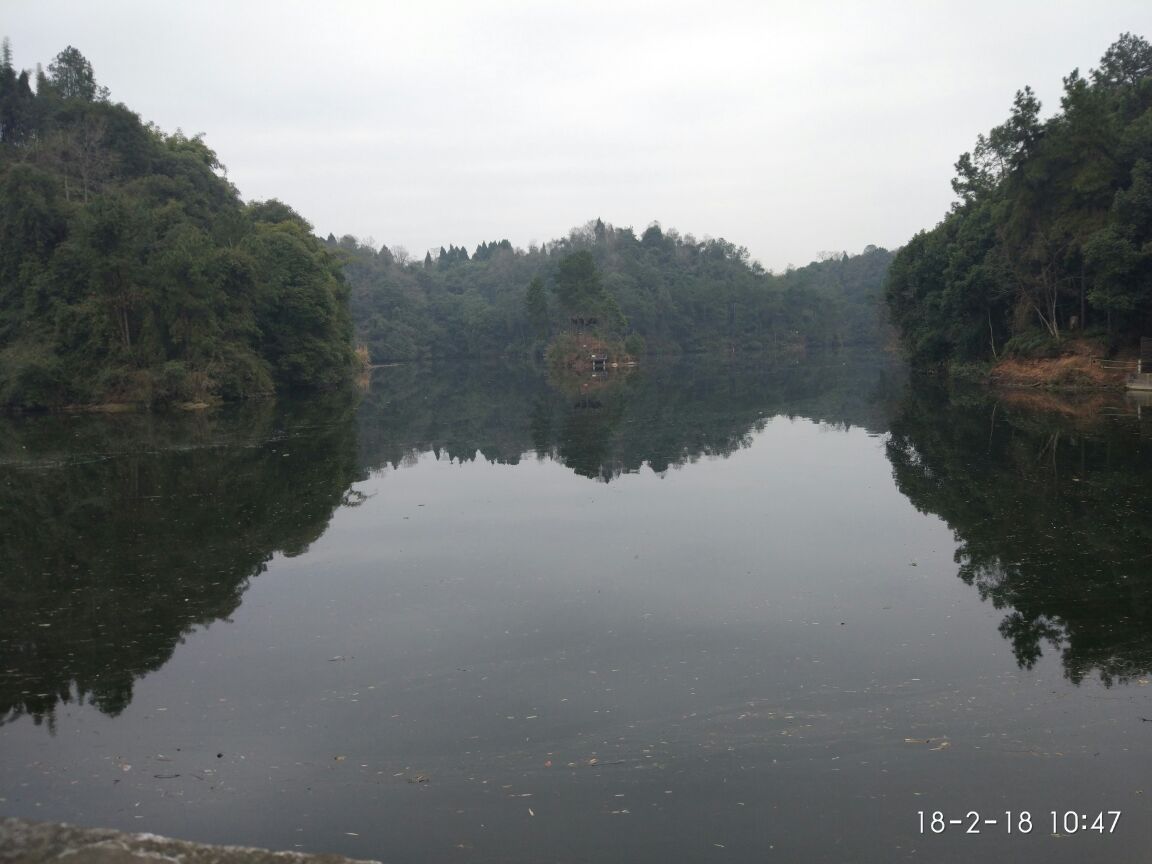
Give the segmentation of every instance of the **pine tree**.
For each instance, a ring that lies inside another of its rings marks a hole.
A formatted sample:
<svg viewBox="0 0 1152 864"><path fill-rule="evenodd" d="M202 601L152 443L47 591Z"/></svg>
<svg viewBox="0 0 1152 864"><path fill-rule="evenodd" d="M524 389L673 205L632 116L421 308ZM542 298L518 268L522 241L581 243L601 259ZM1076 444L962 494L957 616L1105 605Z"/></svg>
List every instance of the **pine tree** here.
<svg viewBox="0 0 1152 864"><path fill-rule="evenodd" d="M525 310L533 335L540 337L547 337L550 333L550 325L546 290L541 277L535 276L527 288L525 299Z"/></svg>
<svg viewBox="0 0 1152 864"><path fill-rule="evenodd" d="M49 81L56 94L62 99L75 99L83 101L106 101L108 97L108 88L99 86L96 81L91 63L74 47L68 46L64 51L60 52L48 67Z"/></svg>

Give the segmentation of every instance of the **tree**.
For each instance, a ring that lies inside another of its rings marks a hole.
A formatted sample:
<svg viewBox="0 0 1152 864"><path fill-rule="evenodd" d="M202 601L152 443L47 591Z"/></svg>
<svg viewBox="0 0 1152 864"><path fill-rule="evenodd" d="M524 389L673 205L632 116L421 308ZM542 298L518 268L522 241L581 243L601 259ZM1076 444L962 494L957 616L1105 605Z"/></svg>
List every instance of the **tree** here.
<svg viewBox="0 0 1152 864"><path fill-rule="evenodd" d="M83 202L88 204L90 192L99 186L111 170L111 155L105 144L107 125L105 118L96 114L85 113L80 121L57 131L51 138L50 147L58 159L61 172L64 178L66 199L71 199L71 179L78 180Z"/></svg>
<svg viewBox="0 0 1152 864"><path fill-rule="evenodd" d="M351 327L343 278L318 240L296 221L288 220L273 224L261 224L246 240L245 249L256 263L258 307L263 320L261 354L270 362L277 381L290 388L333 386L351 366Z"/></svg>
<svg viewBox="0 0 1152 864"><path fill-rule="evenodd" d="M74 47L68 46L64 51L60 52L48 66L48 81L55 94L61 98L85 101L106 101L109 94L107 88L97 85L91 63Z"/></svg>
<svg viewBox="0 0 1152 864"><path fill-rule="evenodd" d="M30 85L30 74L26 71L17 72L13 66L11 44L5 37L0 44L0 143L11 144L23 144L31 137L35 124L35 98Z"/></svg>
<svg viewBox="0 0 1152 864"><path fill-rule="evenodd" d="M296 211L292 207L274 198L263 201L252 202L247 209L249 216L254 222L266 224L294 223L306 231L310 231L312 226Z"/></svg>
<svg viewBox="0 0 1152 864"><path fill-rule="evenodd" d="M994 192L1010 171L1020 167L1042 132L1038 118L1041 105L1029 86L1016 93L1010 118L1005 123L993 128L987 136L979 133L974 151L962 153L955 165L956 176L952 181L953 190L963 203L976 201Z"/></svg>
<svg viewBox="0 0 1152 864"><path fill-rule="evenodd" d="M652 248L659 248L663 245L664 239L664 235L659 222L653 222L644 232L641 238L641 242L644 246Z"/></svg>
<svg viewBox="0 0 1152 864"><path fill-rule="evenodd" d="M1105 53L1101 59L1100 67L1092 72L1093 82L1099 86L1110 88L1127 86L1132 87L1138 86L1142 80L1152 77L1152 46L1141 37L1125 32L1118 39Z"/></svg>
<svg viewBox="0 0 1152 864"><path fill-rule="evenodd" d="M32 136L35 126L35 98L32 92L28 72L23 71L17 75L11 67L0 69L0 143L13 144L23 144Z"/></svg>
<svg viewBox="0 0 1152 864"><path fill-rule="evenodd" d="M543 281L539 276L535 276L530 283L526 292L525 301L525 311L531 329L534 334L541 337L548 337L550 329L549 316L546 291Z"/></svg>
<svg viewBox="0 0 1152 864"><path fill-rule="evenodd" d="M77 257L79 265L88 273L88 286L91 296L101 311L104 325L100 330L107 334L100 348L110 354L130 360L135 340L143 323L143 316L150 291L142 263L148 240L147 218L136 201L124 195L104 195L92 208L85 210L78 232L69 251Z"/></svg>
<svg viewBox="0 0 1152 864"><path fill-rule="evenodd" d="M567 255L560 261L555 281L555 290L560 303L568 314L578 314L585 317L592 317L598 311L597 307L603 299L603 289L595 260L589 251L582 250Z"/></svg>
<svg viewBox="0 0 1152 864"><path fill-rule="evenodd" d="M1142 323L1137 312L1147 309L1152 296L1152 209L1152 164L1140 159L1133 168L1130 188L1117 191L1112 208L1110 224L1093 234L1085 245L1085 260L1090 282L1088 296L1094 306L1106 312L1110 331L1115 322L1127 326L1138 326Z"/></svg>
<svg viewBox="0 0 1152 864"><path fill-rule="evenodd" d="M203 401L268 394L276 388L329 386L349 373L352 361L347 290L332 258L297 211L274 199L245 207L202 136L166 135L121 105L108 104L84 57L71 47L56 57L47 76L39 70L34 94L27 73L14 74L9 52L0 47L0 237L0 406L53 407L70 403Z"/></svg>
<svg viewBox="0 0 1152 864"><path fill-rule="evenodd" d="M1041 123L1040 104L1029 87L1016 92L1009 119L978 138L975 148L958 159L953 188L959 200L939 226L911 241L892 264L888 301L905 346L914 357L931 362L982 359L1007 341L1010 350L1050 350L1066 331L1108 321L1110 333L1119 324L1121 338L1132 339L1152 326L1152 245L1152 218L1139 215L1152 210L1152 180L1152 140L1147 119L1152 108L1152 48L1141 38L1125 33L1102 57L1099 68L1084 77L1075 69L1065 79L1060 113Z"/></svg>

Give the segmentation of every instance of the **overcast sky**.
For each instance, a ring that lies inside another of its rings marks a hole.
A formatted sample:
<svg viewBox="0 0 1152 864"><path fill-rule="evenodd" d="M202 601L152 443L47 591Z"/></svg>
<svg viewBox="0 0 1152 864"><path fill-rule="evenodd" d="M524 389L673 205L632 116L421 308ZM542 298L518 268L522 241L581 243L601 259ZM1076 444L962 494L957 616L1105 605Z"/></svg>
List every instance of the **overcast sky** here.
<svg viewBox="0 0 1152 864"><path fill-rule="evenodd" d="M167 131L204 132L245 199L279 197L299 210L322 233L353 234L421 255L427 248L508 238L517 246L554 238L593 218L641 230L654 220L699 237L720 236L747 247L769 269L806 263L825 250L858 251L869 242L893 248L940 219L951 201L952 165L981 132L1005 119L1015 90L1031 83L1049 112L1058 107L1062 78L1075 66L1087 71L1123 30L1152 38L1152 2L937 2L913 0L842 2L481 2L351 2L91 0L0 0L0 34L11 38L17 67L46 64L68 44L81 49L113 96Z"/></svg>

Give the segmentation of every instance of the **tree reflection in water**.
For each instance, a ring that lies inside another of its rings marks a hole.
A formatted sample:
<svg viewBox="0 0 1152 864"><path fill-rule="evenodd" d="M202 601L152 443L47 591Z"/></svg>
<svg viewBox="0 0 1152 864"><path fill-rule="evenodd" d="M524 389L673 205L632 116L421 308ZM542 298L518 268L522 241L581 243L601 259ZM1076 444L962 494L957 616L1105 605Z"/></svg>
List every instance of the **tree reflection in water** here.
<svg viewBox="0 0 1152 864"><path fill-rule="evenodd" d="M186 633L232 614L252 578L263 572L273 554L299 555L321 536L358 472L352 394L328 394L304 403L260 403L208 416L35 417L0 419L0 661L0 723L27 715L52 727L58 704L85 702L114 717L130 703L135 679L163 666Z"/></svg>
<svg viewBox="0 0 1152 864"><path fill-rule="evenodd" d="M379 370L367 395L338 394L197 416L31 417L0 420L0 716L6 722L25 716L51 726L59 704L80 701L115 716L131 702L134 680L162 666L187 633L233 614L250 582L276 554L299 555L324 533L337 508L360 501L352 485L372 472L408 464L429 451L447 458L517 464L524 456L558 461L577 474L604 483L647 467L658 473L704 458L722 458L748 445L767 418L783 415L889 435L886 447L898 487L920 510L940 515L956 532L959 576L1005 613L1001 628L1022 667L1030 668L1048 646L1059 652L1068 678L1077 682L1094 672L1107 684L1127 682L1152 672L1152 486L1152 452L1146 428L1133 418L1102 417L1100 405L1075 413L1038 410L980 393L955 395L919 383L908 388L899 367L834 356L797 364L665 362L599 381L553 382L526 366L408 366Z"/></svg>
<svg viewBox="0 0 1152 864"><path fill-rule="evenodd" d="M1152 430L1124 406L1124 396L1111 394L1073 403L1051 397L1007 395L999 399L987 391L948 395L941 388L921 385L911 388L893 419L887 450L898 487L920 510L940 515L956 533L959 577L1005 613L1000 628L1021 667L1032 668L1047 645L1060 654L1067 678L1076 683L1095 672L1105 684L1127 683L1152 671L1152 461Z"/></svg>

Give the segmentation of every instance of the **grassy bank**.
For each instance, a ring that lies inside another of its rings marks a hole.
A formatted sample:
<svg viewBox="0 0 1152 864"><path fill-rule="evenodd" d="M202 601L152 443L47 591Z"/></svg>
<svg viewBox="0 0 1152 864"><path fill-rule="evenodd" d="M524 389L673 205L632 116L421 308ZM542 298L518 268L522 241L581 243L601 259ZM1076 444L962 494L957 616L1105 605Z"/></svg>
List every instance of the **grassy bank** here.
<svg viewBox="0 0 1152 864"><path fill-rule="evenodd" d="M977 382L1003 388L1023 389L1043 389L1069 391L1118 390L1124 389L1128 376L1136 369L1136 356L1130 352L1122 353L1110 357L1105 347L1093 339L1071 339L1063 341L1040 356L1019 352L1007 354L990 363L970 363L952 362L947 368L949 376L958 380Z"/></svg>

